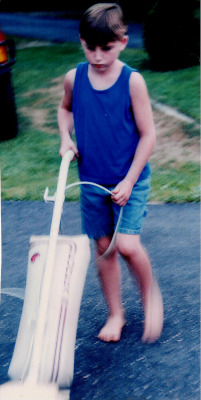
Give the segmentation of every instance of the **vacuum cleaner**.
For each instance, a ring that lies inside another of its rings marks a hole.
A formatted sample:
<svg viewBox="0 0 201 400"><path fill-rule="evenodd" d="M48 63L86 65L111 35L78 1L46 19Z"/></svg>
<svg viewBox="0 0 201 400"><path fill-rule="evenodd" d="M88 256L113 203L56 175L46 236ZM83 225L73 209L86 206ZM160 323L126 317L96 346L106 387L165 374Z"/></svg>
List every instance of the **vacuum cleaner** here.
<svg viewBox="0 0 201 400"><path fill-rule="evenodd" d="M23 309L13 355L8 373L12 380L0 386L0 400L68 400L70 395L70 387L73 379L74 365L74 353L77 327L80 307L85 280L90 258L90 250L88 235L70 236L59 235L59 229L66 189L78 184L93 184L89 182L77 182L66 186L66 182L70 163L75 155L70 149L63 157L61 162L56 192L54 196L49 196L49 189L45 188L44 201L54 201L53 217L49 236L32 236L30 240L27 277ZM119 218L112 241L104 257L112 250L121 216L122 210L121 208ZM12 287L10 291L2 289L2 293L15 295L16 290L12 293ZM23 293L18 293L17 297L23 298ZM100 186L104 190L111 194L110 190Z"/></svg>
<svg viewBox="0 0 201 400"><path fill-rule="evenodd" d="M59 228L65 194L65 189L69 165L74 156L73 151L68 151L63 157L60 168L50 233L50 236L34 236L30 238L30 242L27 277L25 296L21 319L13 355L9 369L8 374L12 380L0 386L0 400L36 400L40 399L47 400L57 400L61 398L69 399L70 390L59 391L60 387L69 388L73 379L74 359L74 350L78 318L83 289L90 257L89 238L85 235L71 237L59 235Z"/></svg>

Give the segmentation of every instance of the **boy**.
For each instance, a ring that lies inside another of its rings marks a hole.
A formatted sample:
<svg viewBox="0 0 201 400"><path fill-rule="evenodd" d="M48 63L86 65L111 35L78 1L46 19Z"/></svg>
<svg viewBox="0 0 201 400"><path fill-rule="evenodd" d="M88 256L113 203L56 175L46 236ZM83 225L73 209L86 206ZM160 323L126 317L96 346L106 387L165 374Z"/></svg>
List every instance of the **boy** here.
<svg viewBox="0 0 201 400"><path fill-rule="evenodd" d="M101 3L90 7L85 13L80 23L80 40L87 62L78 64L77 68L68 72L65 78L64 88L65 92L58 113L58 120L61 137L60 157L64 155L67 150L73 150L78 161L80 180L86 180L103 185L112 191L113 195L111 196L91 185L81 186L81 199L82 217L84 232L95 239L96 247L98 271L109 311L108 319L98 335L99 339L109 342L119 340L125 321L120 289L121 285L120 268L118 262L118 253L122 256L139 282L145 314L143 342L153 342L161 336L163 322L163 304L161 294L157 282L153 279L150 261L140 241L140 235L143 219L146 213L146 201L150 188L150 169L148 161L155 143L155 129L148 95L145 83L141 75L118 59L120 52L125 49L128 42L127 29L121 9L116 3ZM118 218L119 206L124 206L123 212L117 235L115 250L106 257L101 257L109 246ZM77 145L71 140L72 127L75 126Z"/></svg>

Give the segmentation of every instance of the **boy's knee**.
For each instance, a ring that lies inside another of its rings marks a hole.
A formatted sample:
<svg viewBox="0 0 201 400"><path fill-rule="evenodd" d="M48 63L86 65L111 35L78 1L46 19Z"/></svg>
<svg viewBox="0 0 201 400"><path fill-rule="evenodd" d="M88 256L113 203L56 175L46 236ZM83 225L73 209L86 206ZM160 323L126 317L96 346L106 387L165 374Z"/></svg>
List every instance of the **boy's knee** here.
<svg viewBox="0 0 201 400"><path fill-rule="evenodd" d="M105 253L109 246L111 242L111 237L105 237L101 238L97 240L96 241L96 246L97 256L99 257L103 255Z"/></svg>
<svg viewBox="0 0 201 400"><path fill-rule="evenodd" d="M124 235L120 237L118 237L117 242L117 249L120 254L123 258L127 259L131 257L134 257L138 255L141 249L141 245L139 235Z"/></svg>

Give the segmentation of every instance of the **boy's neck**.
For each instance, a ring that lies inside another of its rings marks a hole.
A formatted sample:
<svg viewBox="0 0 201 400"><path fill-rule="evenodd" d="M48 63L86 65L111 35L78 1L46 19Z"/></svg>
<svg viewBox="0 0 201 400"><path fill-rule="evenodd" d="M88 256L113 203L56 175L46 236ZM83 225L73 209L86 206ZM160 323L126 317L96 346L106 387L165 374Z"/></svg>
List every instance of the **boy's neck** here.
<svg viewBox="0 0 201 400"><path fill-rule="evenodd" d="M118 59L116 59L114 63L109 67L102 71L96 70L98 69L93 68L91 64L89 64L88 71L88 77L91 84L94 89L99 90L105 90L113 86L118 79L121 73L124 63Z"/></svg>

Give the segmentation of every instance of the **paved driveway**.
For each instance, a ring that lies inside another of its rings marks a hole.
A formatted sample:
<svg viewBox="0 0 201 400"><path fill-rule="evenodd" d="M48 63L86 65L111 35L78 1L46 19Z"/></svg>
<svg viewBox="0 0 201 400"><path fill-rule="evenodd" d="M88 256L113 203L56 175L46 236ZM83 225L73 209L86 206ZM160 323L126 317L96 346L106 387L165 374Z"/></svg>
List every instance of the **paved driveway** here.
<svg viewBox="0 0 201 400"><path fill-rule="evenodd" d="M106 308L98 282L94 262L94 248L91 242L92 260L89 267L82 302L78 326L75 354L75 367L74 380L71 390L71 400L181 400L196 400L200 399L199 390L199 215L200 206L197 204L167 205L149 205L142 238L151 258L154 270L160 284L164 300L165 322L161 339L153 345L143 345L140 340L142 333L142 322L143 316L136 288L124 264L122 262L123 282L123 298L127 322L120 342L116 344L103 343L97 339L97 335L106 317ZM2 202L3 265L2 270L2 287L25 287L29 237L33 235L49 234L53 205L40 202ZM22 300L3 295L0 310L0 383L7 381L7 371L11 359L18 328L22 307ZM81 232L79 203L65 203L63 218L63 233L73 235Z"/></svg>

